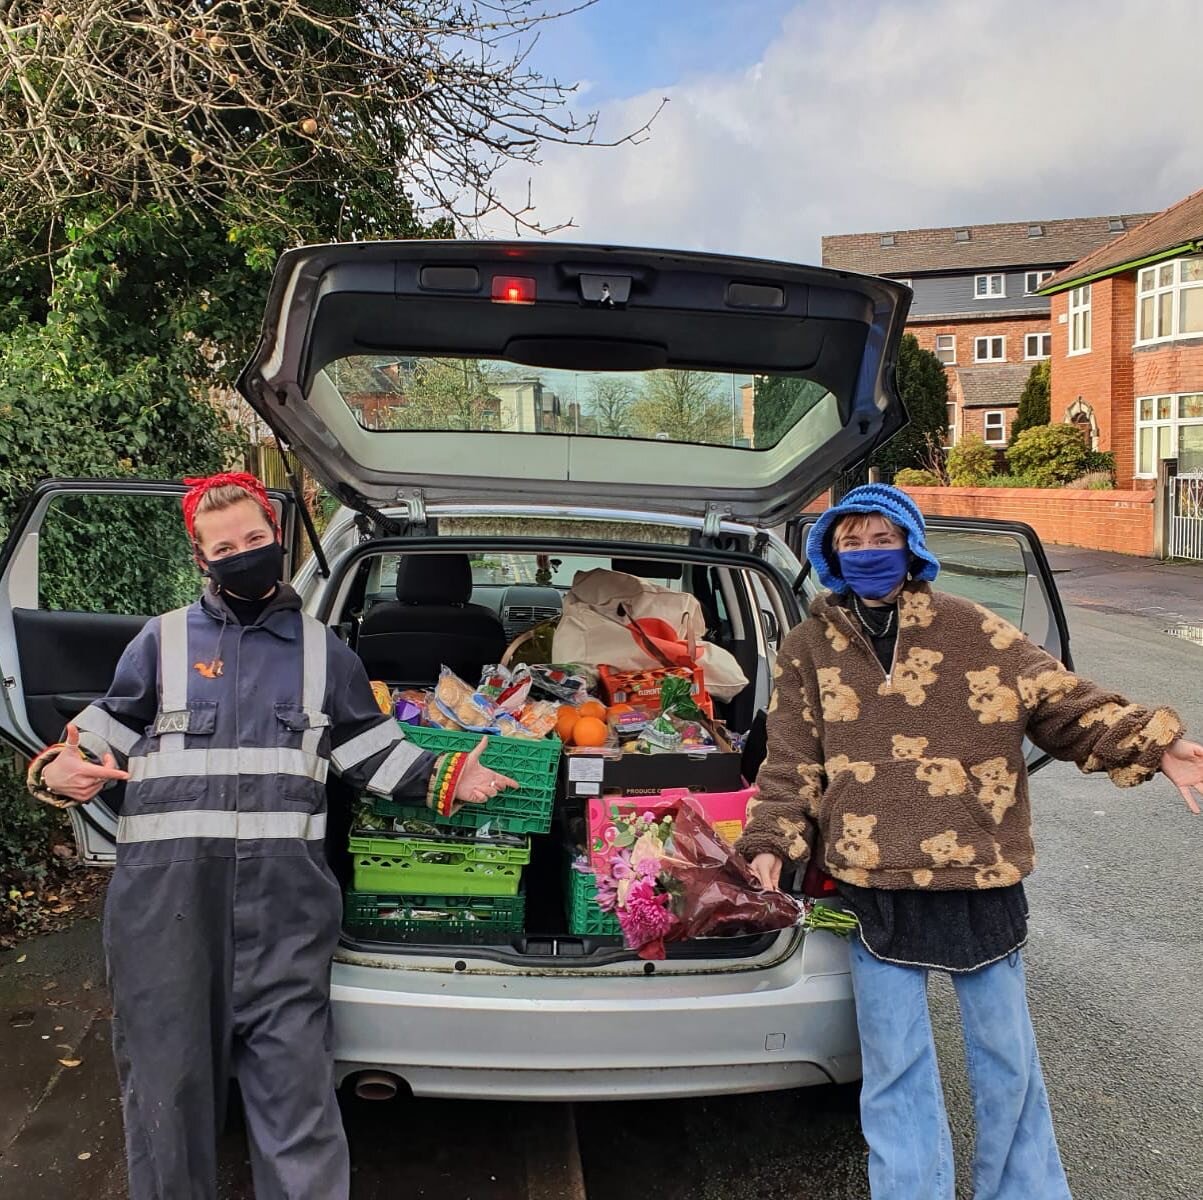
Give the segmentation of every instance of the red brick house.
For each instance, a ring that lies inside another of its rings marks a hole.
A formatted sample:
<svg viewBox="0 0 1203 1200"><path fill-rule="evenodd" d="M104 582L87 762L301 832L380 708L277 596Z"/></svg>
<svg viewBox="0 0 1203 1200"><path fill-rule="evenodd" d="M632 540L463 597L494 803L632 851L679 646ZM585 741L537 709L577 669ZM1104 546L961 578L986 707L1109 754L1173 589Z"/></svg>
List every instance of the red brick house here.
<svg viewBox="0 0 1203 1200"><path fill-rule="evenodd" d="M1202 189L1113 240L1052 277L1040 290L1052 299L1052 418L1080 423L1098 449L1114 452L1118 486L1146 486L1156 477L1159 459L1177 458L1180 472L1203 471L1203 193Z"/></svg>
<svg viewBox="0 0 1203 1200"><path fill-rule="evenodd" d="M1050 356L1053 330L1049 300L1040 290L1057 272L1147 219L1150 213L1121 216L1038 221L827 236L822 239L822 265L894 278L912 287L914 295L907 326L924 348L935 352L945 364L949 382L949 443L970 432L1000 448L1006 445L1023 386L1034 363Z"/></svg>

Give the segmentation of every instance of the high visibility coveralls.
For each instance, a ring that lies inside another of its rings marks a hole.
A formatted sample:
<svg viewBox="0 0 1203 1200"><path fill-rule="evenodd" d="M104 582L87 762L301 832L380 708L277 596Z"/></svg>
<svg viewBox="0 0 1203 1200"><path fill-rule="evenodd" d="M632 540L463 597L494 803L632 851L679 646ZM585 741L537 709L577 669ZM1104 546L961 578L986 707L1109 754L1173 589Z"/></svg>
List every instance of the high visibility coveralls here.
<svg viewBox="0 0 1203 1200"><path fill-rule="evenodd" d="M114 1040L125 1122L131 1200L212 1200L216 1192L216 1149L230 1077L237 1078L244 1102L257 1200L336 1200L349 1194L349 1163L333 1082L329 986L342 909L341 891L324 858L327 771L331 766L353 785L381 795L422 796L435 759L405 741L397 723L379 711L360 660L322 624L302 613L296 592L283 586L255 625L240 626L213 591L191 606L152 619L126 649L108 694L77 717L81 746L94 755L112 754L130 775L119 819L117 856L104 916L104 936L115 1015Z"/></svg>

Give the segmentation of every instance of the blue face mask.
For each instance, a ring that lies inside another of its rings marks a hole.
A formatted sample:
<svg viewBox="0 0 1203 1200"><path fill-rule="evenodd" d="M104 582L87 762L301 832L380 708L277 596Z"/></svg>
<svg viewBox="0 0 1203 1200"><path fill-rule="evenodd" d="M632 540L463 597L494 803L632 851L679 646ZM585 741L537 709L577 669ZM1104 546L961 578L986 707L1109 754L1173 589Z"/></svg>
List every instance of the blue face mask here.
<svg viewBox="0 0 1203 1200"><path fill-rule="evenodd" d="M908 548L901 548L859 550L839 553L838 558L840 573L853 592L864 599L879 600L889 596L906 578L910 556Z"/></svg>

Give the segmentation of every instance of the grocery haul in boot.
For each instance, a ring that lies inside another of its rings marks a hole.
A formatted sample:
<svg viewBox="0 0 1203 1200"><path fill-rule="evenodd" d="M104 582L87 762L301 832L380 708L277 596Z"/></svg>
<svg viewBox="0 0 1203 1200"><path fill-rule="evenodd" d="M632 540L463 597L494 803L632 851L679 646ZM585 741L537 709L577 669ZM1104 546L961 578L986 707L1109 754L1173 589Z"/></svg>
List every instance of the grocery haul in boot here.
<svg viewBox="0 0 1203 1200"><path fill-rule="evenodd" d="M483 803L440 812L379 797L362 799L351 830L352 884L346 895L346 932L357 940L420 945L503 945L525 935L569 936L661 959L671 942L769 932L800 924L845 932L849 917L780 892L764 892L734 848L757 788L742 777L743 736L716 719L705 663L715 662L727 696L746 684L736 664L718 647L678 635L679 623L633 615L623 603L612 616L578 600L579 578L566 600L553 645L606 651L616 662L519 662L523 648L548 641L524 634L511 645L503 663L486 666L478 680L464 680L445 666L431 689L398 689L374 682L378 703L399 722L414 745L437 754L470 751L487 738L482 763L518 783Z"/></svg>

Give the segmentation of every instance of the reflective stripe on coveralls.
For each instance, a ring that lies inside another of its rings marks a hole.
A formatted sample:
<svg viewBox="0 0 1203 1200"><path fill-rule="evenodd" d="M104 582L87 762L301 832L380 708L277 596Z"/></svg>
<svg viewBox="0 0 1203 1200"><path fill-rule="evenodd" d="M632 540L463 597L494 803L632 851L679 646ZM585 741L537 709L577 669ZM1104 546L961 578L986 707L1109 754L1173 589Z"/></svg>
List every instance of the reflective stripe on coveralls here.
<svg viewBox="0 0 1203 1200"><path fill-rule="evenodd" d="M328 633L320 623L295 611L275 613L267 624L244 627L227 623L197 604L159 619L159 720L135 745L118 834L118 854L104 918L115 1013L114 1045L121 1082L132 1200L215 1200L217 1148L229 1078L237 1078L243 1099L257 1200L346 1200L350 1165L334 1093L328 974L341 923L341 891L324 860L327 699ZM220 656L225 669L213 678L191 668Z"/></svg>

